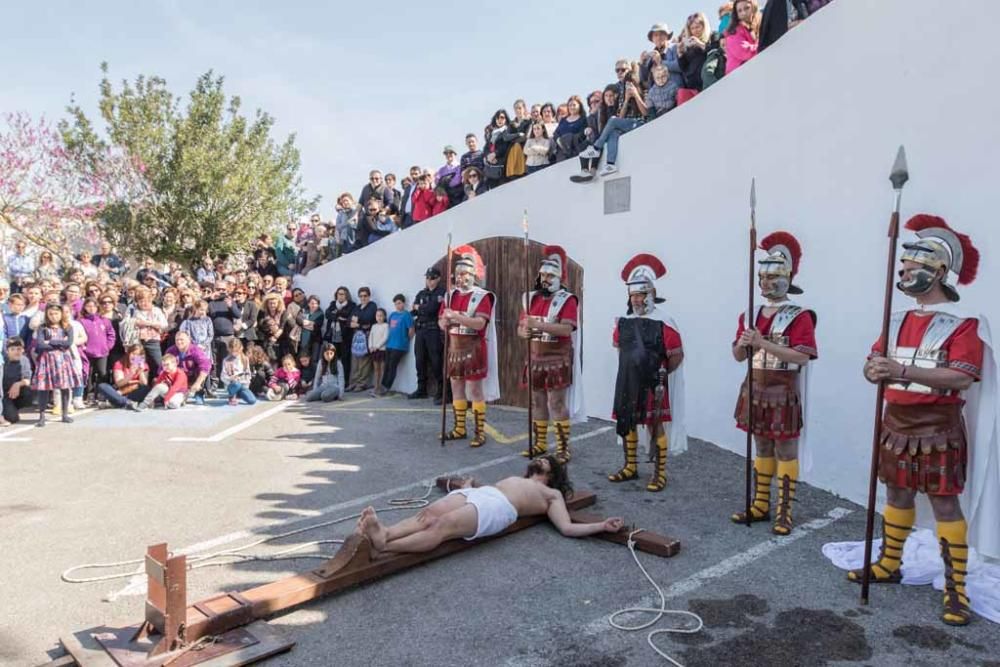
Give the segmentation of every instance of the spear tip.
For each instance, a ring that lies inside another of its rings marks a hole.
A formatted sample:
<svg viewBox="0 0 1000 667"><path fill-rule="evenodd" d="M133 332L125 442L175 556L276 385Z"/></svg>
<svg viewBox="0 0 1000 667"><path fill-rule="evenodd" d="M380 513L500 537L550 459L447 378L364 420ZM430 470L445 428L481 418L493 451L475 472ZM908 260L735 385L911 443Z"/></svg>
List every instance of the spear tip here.
<svg viewBox="0 0 1000 667"><path fill-rule="evenodd" d="M890 180L895 190L901 190L909 178L905 147L900 145L890 176Z"/></svg>
<svg viewBox="0 0 1000 667"><path fill-rule="evenodd" d="M755 181L755 177L752 177L751 185L750 198L750 203L752 208L756 208L756 194Z"/></svg>

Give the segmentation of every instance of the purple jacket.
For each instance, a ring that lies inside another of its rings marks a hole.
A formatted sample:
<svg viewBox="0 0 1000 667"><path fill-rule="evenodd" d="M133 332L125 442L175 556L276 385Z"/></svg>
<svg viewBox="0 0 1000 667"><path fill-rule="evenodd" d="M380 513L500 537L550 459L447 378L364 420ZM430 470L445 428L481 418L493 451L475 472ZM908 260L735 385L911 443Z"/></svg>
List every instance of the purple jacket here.
<svg viewBox="0 0 1000 667"><path fill-rule="evenodd" d="M91 316L84 315L79 318L79 322L85 330L88 339L84 349L87 356L92 359L97 358L107 357L116 342L116 335L111 321L101 315L95 314Z"/></svg>
<svg viewBox="0 0 1000 667"><path fill-rule="evenodd" d="M189 384L194 382L199 374L203 372L208 375L211 371L212 363L208 356L202 350L192 343L183 355L179 350L175 344L166 350L166 353L177 357L180 369L183 369L189 381Z"/></svg>

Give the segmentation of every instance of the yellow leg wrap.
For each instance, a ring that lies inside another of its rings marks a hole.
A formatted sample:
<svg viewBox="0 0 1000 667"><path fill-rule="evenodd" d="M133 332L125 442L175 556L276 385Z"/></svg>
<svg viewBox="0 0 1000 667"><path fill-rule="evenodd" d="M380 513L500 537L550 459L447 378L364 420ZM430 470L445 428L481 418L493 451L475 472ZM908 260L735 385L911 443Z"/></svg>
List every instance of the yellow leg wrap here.
<svg viewBox="0 0 1000 667"><path fill-rule="evenodd" d="M941 618L944 623L951 625L965 625L970 622L971 616L965 582L967 574L968 562L967 525L964 520L937 523L937 533L945 566L945 577L944 608Z"/></svg>
<svg viewBox="0 0 1000 667"><path fill-rule="evenodd" d="M631 431L626 435L624 439L625 466L617 472L608 476L609 481L618 482L637 479L637 456L638 436L636 431Z"/></svg>
<svg viewBox="0 0 1000 667"><path fill-rule="evenodd" d="M475 421L475 434L470 443L470 447L478 447L486 442L485 429L486 403L482 401L474 401L472 404L472 409Z"/></svg>
<svg viewBox="0 0 1000 667"><path fill-rule="evenodd" d="M875 583L898 583L901 579L901 571L903 547L915 521L916 512L915 508L903 509L887 505L883 512L883 539L879 558L871 567L870 582ZM863 569L858 569L848 572L848 578L852 581L860 583L863 577Z"/></svg>
<svg viewBox="0 0 1000 667"><path fill-rule="evenodd" d="M777 470L776 474L778 493L775 522L772 527L772 532L779 535L788 535L792 529L792 515L791 506L795 497L797 481L799 473L799 464L797 459L787 461L779 460L777 464Z"/></svg>
<svg viewBox="0 0 1000 667"><path fill-rule="evenodd" d="M750 508L751 522L763 521L770 519L770 490L771 482L776 470L776 459L772 457L759 457L754 458L754 499ZM746 523L745 510L733 514L730 519L736 523Z"/></svg>
<svg viewBox="0 0 1000 667"><path fill-rule="evenodd" d="M467 437L466 420L466 412L468 408L468 402L465 400L454 399L452 404L454 419L454 428L444 436L446 440L463 439Z"/></svg>
<svg viewBox="0 0 1000 667"><path fill-rule="evenodd" d="M526 449L521 452L521 456L528 457L544 455L548 452L548 420L534 420L532 423L534 442L530 449Z"/></svg>
<svg viewBox="0 0 1000 667"><path fill-rule="evenodd" d="M665 487L667 483L666 472L665 472L668 449L668 440L667 435L663 434L656 438L656 449L657 453L656 462L656 468L654 473L646 487L647 491L656 492L662 491Z"/></svg>
<svg viewBox="0 0 1000 667"><path fill-rule="evenodd" d="M565 463L570 462L571 456L569 447L570 437L570 422L567 418L566 420L554 420L554 425L556 436L556 456Z"/></svg>

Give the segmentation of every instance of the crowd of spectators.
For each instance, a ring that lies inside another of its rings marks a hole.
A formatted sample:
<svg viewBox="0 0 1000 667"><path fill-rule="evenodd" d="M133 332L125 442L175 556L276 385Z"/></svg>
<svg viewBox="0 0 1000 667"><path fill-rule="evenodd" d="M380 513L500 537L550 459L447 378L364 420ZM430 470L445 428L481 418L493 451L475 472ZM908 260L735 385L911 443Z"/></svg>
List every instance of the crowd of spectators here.
<svg viewBox="0 0 1000 667"><path fill-rule="evenodd" d="M614 63L615 80L585 96L571 95L565 102L529 104L522 99L515 100L509 113L504 107L495 111L483 131L466 133L463 153L450 144L443 147L443 165L435 169L414 164L400 182L394 173L372 170L357 199L348 191L336 197L335 219L323 223L318 215L296 232L292 243L280 250L279 264L282 270L306 273L323 263L369 245L502 185L576 156L583 156L584 176L592 176L601 155L606 159L600 176L615 173L619 136L687 102L753 58L766 44L764 38L772 41L831 0L771 0L762 13L756 0L740 0L719 5L716 25L705 12L691 13L678 35L665 23L654 24L647 33L648 48L635 59L621 58Z"/></svg>
<svg viewBox="0 0 1000 667"><path fill-rule="evenodd" d="M6 262L7 278L0 278L0 347L3 351L3 410L0 427L20 421L22 411L33 405L39 412L38 425L43 427L48 409L65 422L88 404L141 412L151 408L177 409L188 403L203 404L210 398L226 399L229 404L292 399L334 401L349 391L368 391L378 397L390 392L399 363L410 347L415 325L402 294L395 296L391 314L376 305L367 286L353 294L345 287L338 288L329 303L294 286L292 278L303 258L294 243L298 227L292 224L277 241L261 235L251 252L185 269L174 262L164 264L146 257L135 272L104 242L98 255L83 252L61 267L48 250L29 255L26 242L19 242Z"/></svg>
<svg viewBox="0 0 1000 667"><path fill-rule="evenodd" d="M349 392L368 392L379 397L390 391L417 329L417 359L434 359L436 327L426 324L433 316L421 296L408 309L405 295L395 295L391 309L378 308L368 287L338 287L329 303L296 287L295 277L510 182L572 157L579 157L586 176L593 176L601 156L606 160L601 175L614 174L620 136L681 106L754 57L761 49L830 0L771 0L762 13L755 0L735 0L718 7L718 30L704 12L690 15L678 36L664 23L653 24L646 35L650 46L635 59L618 59L614 68L616 80L582 98L573 94L562 104L514 102L511 113L499 108L481 133L467 133L462 155L451 144L443 148L443 165L435 170L413 165L399 184L394 174L373 170L357 199L347 191L336 199L336 219L325 223L319 214L288 224L276 238L263 234L248 252L186 268L145 257L136 272L104 241L96 254L85 250L63 267L48 249L31 254L22 240L6 259L6 279L0 279L3 410L0 426L19 421L21 411L34 403L43 426L48 407L65 422L87 403L139 411L162 406L169 410L217 396L231 403L296 399L332 401ZM420 384L413 397L426 396L426 369L418 369Z"/></svg>

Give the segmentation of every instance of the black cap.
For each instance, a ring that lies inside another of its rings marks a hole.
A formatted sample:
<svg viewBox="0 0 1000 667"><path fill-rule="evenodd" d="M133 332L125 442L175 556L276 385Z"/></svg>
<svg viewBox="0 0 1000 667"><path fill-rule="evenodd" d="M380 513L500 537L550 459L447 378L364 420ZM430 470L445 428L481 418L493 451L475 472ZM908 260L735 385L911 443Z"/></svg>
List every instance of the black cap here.
<svg viewBox="0 0 1000 667"><path fill-rule="evenodd" d="M442 277L440 270L435 267L430 267L425 273L425 277L434 279Z"/></svg>

